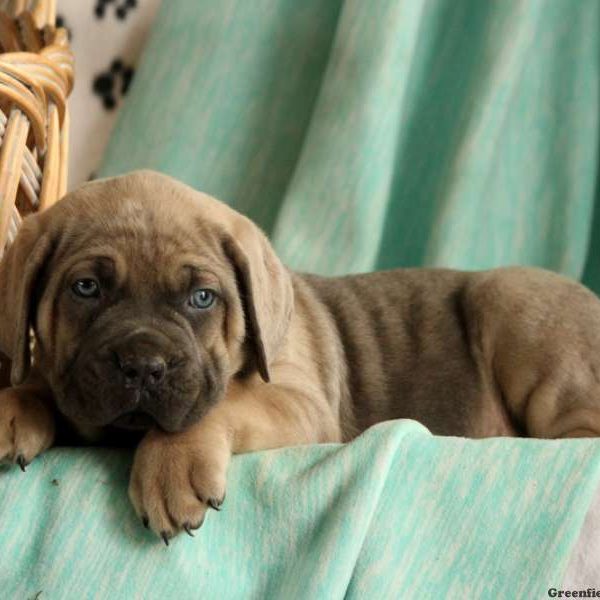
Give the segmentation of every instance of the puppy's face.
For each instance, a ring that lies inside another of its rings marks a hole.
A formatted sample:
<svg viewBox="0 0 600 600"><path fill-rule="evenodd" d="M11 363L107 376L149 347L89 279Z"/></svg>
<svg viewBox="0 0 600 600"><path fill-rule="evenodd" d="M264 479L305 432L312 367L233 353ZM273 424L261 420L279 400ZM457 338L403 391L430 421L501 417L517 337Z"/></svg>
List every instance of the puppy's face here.
<svg viewBox="0 0 600 600"><path fill-rule="evenodd" d="M229 377L242 366L241 342L245 333L233 264L226 257L219 239L193 218L176 222L162 218L155 203L146 206L134 198L115 204L111 219L98 229L92 221L82 224L82 234L49 263L51 278L45 287L37 312L37 333L43 371L48 374L60 410L74 421L90 426L114 424L126 427L145 427L156 423L167 431L179 431L199 419L222 395Z"/></svg>
<svg viewBox="0 0 600 600"><path fill-rule="evenodd" d="M5 260L15 262L18 254L38 252L37 268L31 268L29 323L35 332L37 365L52 388L58 409L76 425L83 427L115 426L134 429L158 426L167 431L180 431L199 420L223 395L232 375L250 375L255 369L268 380L268 363L283 335L291 308L291 287L287 275L260 232L250 222L222 204L158 174L145 172L88 184L24 227ZM13 351L17 372L19 368L19 348ZM17 334L9 341L18 346Z"/></svg>

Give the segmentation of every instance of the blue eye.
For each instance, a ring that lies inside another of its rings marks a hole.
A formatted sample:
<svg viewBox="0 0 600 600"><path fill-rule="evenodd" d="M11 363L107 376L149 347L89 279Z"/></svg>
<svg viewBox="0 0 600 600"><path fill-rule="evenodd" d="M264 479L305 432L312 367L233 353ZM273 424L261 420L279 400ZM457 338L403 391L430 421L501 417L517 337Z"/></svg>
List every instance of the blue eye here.
<svg viewBox="0 0 600 600"><path fill-rule="evenodd" d="M99 284L93 279L86 278L75 281L71 288L75 295L86 299L99 297L100 291Z"/></svg>
<svg viewBox="0 0 600 600"><path fill-rule="evenodd" d="M215 300L215 294L212 290L206 289L199 289L194 291L190 298L189 303L192 307L196 309L203 310L210 308L213 304Z"/></svg>

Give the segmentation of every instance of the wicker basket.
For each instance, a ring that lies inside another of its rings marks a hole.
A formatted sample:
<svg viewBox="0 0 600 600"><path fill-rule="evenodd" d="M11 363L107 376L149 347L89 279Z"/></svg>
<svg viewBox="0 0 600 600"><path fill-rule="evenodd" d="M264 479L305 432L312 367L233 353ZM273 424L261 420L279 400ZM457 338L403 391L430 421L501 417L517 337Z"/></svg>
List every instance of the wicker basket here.
<svg viewBox="0 0 600 600"><path fill-rule="evenodd" d="M73 86L73 59L66 30L55 26L56 0L0 0L0 258L8 244L14 239L23 217L32 212L44 209L59 199L66 192L68 149L68 133L69 121L66 100Z"/></svg>

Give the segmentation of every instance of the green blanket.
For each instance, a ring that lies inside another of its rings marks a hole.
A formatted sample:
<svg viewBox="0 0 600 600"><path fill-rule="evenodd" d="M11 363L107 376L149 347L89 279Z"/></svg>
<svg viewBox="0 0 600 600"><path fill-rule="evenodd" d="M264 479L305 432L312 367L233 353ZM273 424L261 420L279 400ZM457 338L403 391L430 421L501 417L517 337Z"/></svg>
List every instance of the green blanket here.
<svg viewBox="0 0 600 600"><path fill-rule="evenodd" d="M193 540L186 536L175 539L168 548L143 529L125 499L129 460L117 451L54 450L29 467L26 475L17 470L2 475L1 524L0 598L31 599L41 590L41 598L64 600L104 599L274 599L487 598L491 599L542 598L549 587L560 587L562 572L590 499L600 480L600 446L589 440L567 442L495 439L482 441L435 437L412 420L378 425L350 444L286 449L238 456L232 464L227 501L221 513L212 512Z"/></svg>
<svg viewBox="0 0 600 600"><path fill-rule="evenodd" d="M597 181L600 3L595 0L434 0L302 0L167 0L111 142L102 174L114 174L138 167L159 168L225 200L257 220L271 236L288 265L327 274L405 265L438 265L475 268L517 263L546 266L580 278L600 290L600 216L593 216ZM221 514L212 513L194 539L179 538L167 549L139 526L125 496L129 457L115 451L54 449L27 471L0 474L0 597L5 598L106 598L289 598L542 597L550 586L559 587L567 558L599 480L600 449L595 441L549 442L518 440L469 441L433 438L413 422L381 425L350 445L287 449L239 457L233 461L227 501Z"/></svg>
<svg viewBox="0 0 600 600"><path fill-rule="evenodd" d="M224 200L252 217L272 235L279 254L291 267L328 274L402 266L447 266L472 269L519 263L543 266L580 278L588 262L585 280L600 292L600 225L591 230L597 182L599 136L600 4L597 0L301 0L193 0L171 0L162 7L157 27L111 143L102 174L115 174L143 166L162 170Z"/></svg>

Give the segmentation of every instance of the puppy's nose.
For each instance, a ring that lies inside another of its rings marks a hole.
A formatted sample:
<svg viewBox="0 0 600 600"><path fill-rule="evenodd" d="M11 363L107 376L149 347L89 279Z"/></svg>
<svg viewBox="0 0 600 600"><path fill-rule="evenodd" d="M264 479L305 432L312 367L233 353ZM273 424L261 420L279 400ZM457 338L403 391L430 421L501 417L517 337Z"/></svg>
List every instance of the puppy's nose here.
<svg viewBox="0 0 600 600"><path fill-rule="evenodd" d="M124 377L125 386L130 387L151 389L159 384L164 380L167 369L166 364L163 358L159 356L132 356L122 357L118 356L118 363L121 371Z"/></svg>

